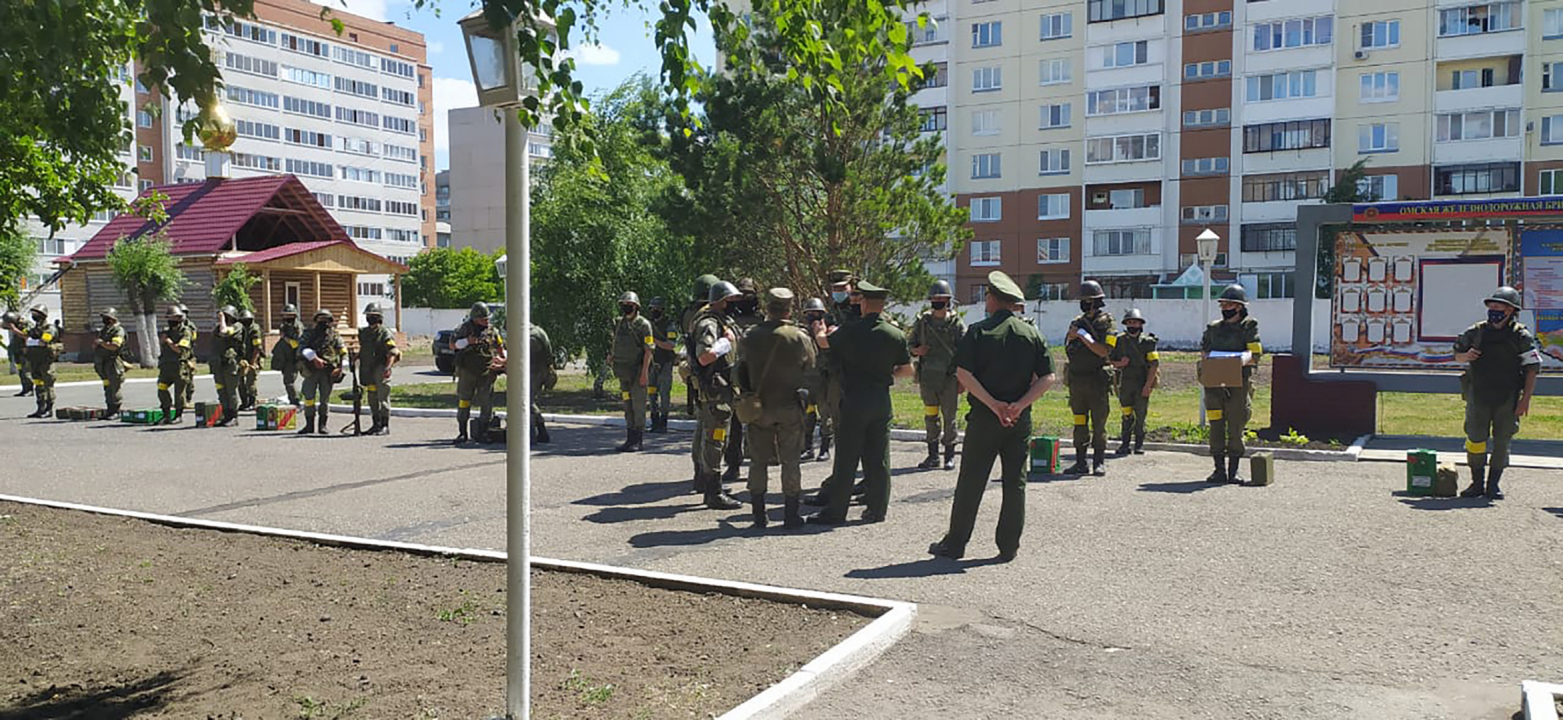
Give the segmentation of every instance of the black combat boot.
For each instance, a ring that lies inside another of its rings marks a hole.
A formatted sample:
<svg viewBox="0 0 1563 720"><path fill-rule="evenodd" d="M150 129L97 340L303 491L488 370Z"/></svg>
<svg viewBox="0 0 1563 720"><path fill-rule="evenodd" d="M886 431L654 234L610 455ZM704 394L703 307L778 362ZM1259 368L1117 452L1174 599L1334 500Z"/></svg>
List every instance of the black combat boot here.
<svg viewBox="0 0 1563 720"><path fill-rule="evenodd" d="M1220 454L1213 455L1214 469L1213 473L1207 477L1206 482L1211 483L1227 483L1228 477L1225 463L1226 457Z"/></svg>
<svg viewBox="0 0 1563 720"><path fill-rule="evenodd" d="M635 436L637 431L633 429L628 429L625 441L615 448L616 452L622 453L631 451L635 449Z"/></svg>
<svg viewBox="0 0 1563 720"><path fill-rule="evenodd" d="M305 412L305 426L296 434L303 435L310 435L315 433L315 418L313 413Z"/></svg>
<svg viewBox="0 0 1563 720"><path fill-rule="evenodd" d="M833 437L826 435L821 435L820 448L816 459L819 461L828 461L831 456L831 448Z"/></svg>
<svg viewBox="0 0 1563 720"><path fill-rule="evenodd" d="M784 497L784 520L783 527L787 529L795 529L803 526L805 522L800 512L801 497L793 495Z"/></svg>
<svg viewBox="0 0 1563 720"><path fill-rule="evenodd" d="M1485 492L1485 497L1491 500L1500 500L1504 499L1504 495L1499 486L1499 484L1504 468L1498 467L1494 467L1489 474Z"/></svg>
<svg viewBox="0 0 1563 720"><path fill-rule="evenodd" d="M719 474L708 472L704 495L705 506L710 509L723 510L731 510L741 508L742 504L724 491Z"/></svg>
<svg viewBox="0 0 1563 720"><path fill-rule="evenodd" d="M940 462L937 442L928 444L928 453L926 457L917 467L922 470L931 470L940 468Z"/></svg>
<svg viewBox="0 0 1563 720"><path fill-rule="evenodd" d="M371 423L369 427L365 429L362 434L367 435L378 435L381 429L381 421L378 413L371 413Z"/></svg>
<svg viewBox="0 0 1563 720"><path fill-rule="evenodd" d="M815 493L805 496L802 501L805 505L813 507L823 507L829 504L829 496L828 489L834 480L828 476Z"/></svg>
<svg viewBox="0 0 1563 720"><path fill-rule="evenodd" d="M534 442L538 444L546 444L552 441L547 429L545 421L539 416L534 424Z"/></svg>
<svg viewBox="0 0 1563 720"><path fill-rule="evenodd" d="M1470 486L1460 493L1461 498L1475 498L1482 497L1487 494L1485 478L1486 477L1485 466L1479 465L1471 465L1472 481Z"/></svg>
<svg viewBox="0 0 1563 720"><path fill-rule="evenodd" d="M763 529L768 526L768 519L765 498L762 496L752 498L750 503L753 522L752 528Z"/></svg>
<svg viewBox="0 0 1563 720"><path fill-rule="evenodd" d="M805 428L804 445L800 458L803 460L811 460L815 457L813 425L811 424Z"/></svg>
<svg viewBox="0 0 1563 720"><path fill-rule="evenodd" d="M459 430L458 436L454 440L454 444L463 444L469 442L470 408L458 408L457 413L457 418Z"/></svg>
<svg viewBox="0 0 1563 720"><path fill-rule="evenodd" d="M1090 470L1087 463L1085 448L1079 448L1076 452L1077 459L1073 465L1064 470L1063 474L1081 476L1088 474Z"/></svg>
<svg viewBox="0 0 1563 720"><path fill-rule="evenodd" d="M43 417L44 413L44 407L45 403L41 397L35 397L35 411L25 416L30 419Z"/></svg>
<svg viewBox="0 0 1563 720"><path fill-rule="evenodd" d="M631 430L631 435L632 451L643 451L644 433L644 429Z"/></svg>
<svg viewBox="0 0 1563 720"><path fill-rule="evenodd" d="M1136 432L1135 441L1133 450L1133 454L1138 455L1144 455L1144 443L1145 437L1143 432Z"/></svg>
<svg viewBox="0 0 1563 720"><path fill-rule="evenodd" d="M1133 418L1126 418L1122 424L1121 444L1114 453L1118 456L1126 456L1130 454L1132 449L1131 445Z"/></svg>
<svg viewBox="0 0 1563 720"><path fill-rule="evenodd" d="M1243 485L1245 481L1240 472L1241 463L1243 459L1241 455L1235 455L1227 458L1227 471L1229 483Z"/></svg>
<svg viewBox="0 0 1563 720"><path fill-rule="evenodd" d="M1092 475L1098 477L1104 477L1107 473L1105 458L1105 448L1099 448L1094 451L1092 467Z"/></svg>
<svg viewBox="0 0 1563 720"><path fill-rule="evenodd" d="M955 454L955 447L952 445L944 448L944 453L943 470L950 471L956 469Z"/></svg>

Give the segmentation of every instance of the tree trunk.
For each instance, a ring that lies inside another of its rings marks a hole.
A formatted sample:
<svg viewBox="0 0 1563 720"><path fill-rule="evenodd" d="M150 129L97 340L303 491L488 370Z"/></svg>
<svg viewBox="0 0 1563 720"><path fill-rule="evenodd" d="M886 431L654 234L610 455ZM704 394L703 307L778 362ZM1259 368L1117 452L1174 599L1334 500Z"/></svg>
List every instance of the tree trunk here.
<svg viewBox="0 0 1563 720"><path fill-rule="evenodd" d="M157 332L157 323L155 311L155 300L143 294L137 310L139 359L139 363L142 368L152 368L156 366Z"/></svg>

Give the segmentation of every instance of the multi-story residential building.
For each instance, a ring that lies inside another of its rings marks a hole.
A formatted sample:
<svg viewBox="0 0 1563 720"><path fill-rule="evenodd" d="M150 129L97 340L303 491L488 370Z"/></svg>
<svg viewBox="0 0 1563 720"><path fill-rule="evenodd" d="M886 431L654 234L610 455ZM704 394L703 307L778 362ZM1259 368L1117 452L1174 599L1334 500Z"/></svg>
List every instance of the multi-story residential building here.
<svg viewBox="0 0 1563 720"><path fill-rule="evenodd" d="M970 208L973 240L957 259L958 292L966 300L979 299L987 271L1001 268L1047 297L1068 297L1082 276L1100 280L1114 296L1147 297L1195 262L1195 236L1208 227L1224 238L1213 275L1243 282L1257 297L1292 297L1296 207L1321 200L1347 167L1366 159L1365 193L1382 200L1563 193L1563 3L1547 0L1529 3L1408 0L1355 4L1332 0L1041 0L1023 5L1013 0L951 0L948 103L940 123L947 123L950 186L957 203Z"/></svg>
<svg viewBox="0 0 1563 720"><path fill-rule="evenodd" d="M484 107L457 108L448 112L448 123L451 142L449 179L450 247L471 247L485 253L494 253L506 246L506 213L504 143L504 127L498 110ZM552 157L551 131L546 123L529 134L527 142L529 156L534 167Z"/></svg>
<svg viewBox="0 0 1563 720"><path fill-rule="evenodd" d="M952 98L950 55L952 44L950 34L952 25L949 17L951 4L963 0L931 0L917 6L918 13L927 13L930 21L921 25L914 20L907 21L908 33L912 41L911 55L919 64L932 67L933 73L910 101L919 108L922 119L922 130L926 133L942 133L947 140L950 134L950 110ZM954 282L956 265L954 259L924 258L925 268L936 277ZM948 193L950 176L947 172L941 191ZM947 153L944 162L948 166L949 158Z"/></svg>

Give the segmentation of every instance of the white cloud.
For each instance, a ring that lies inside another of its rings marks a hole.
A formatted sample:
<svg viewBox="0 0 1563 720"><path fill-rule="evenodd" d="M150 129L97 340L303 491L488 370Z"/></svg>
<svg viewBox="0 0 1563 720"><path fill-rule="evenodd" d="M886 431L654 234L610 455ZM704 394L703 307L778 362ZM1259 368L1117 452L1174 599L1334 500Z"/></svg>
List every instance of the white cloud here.
<svg viewBox="0 0 1563 720"><path fill-rule="evenodd" d="M433 55L443 53L445 49L444 43L439 41L430 41L427 46L428 54Z"/></svg>
<svg viewBox="0 0 1563 720"><path fill-rule="evenodd" d="M575 59L579 65L611 66L617 65L621 59L619 51L608 46L600 44L593 44L574 47L567 51L566 55Z"/></svg>
<svg viewBox="0 0 1563 720"><path fill-rule="evenodd" d="M446 152L449 147L447 112L453 109L478 106L476 87L472 80L446 77L434 77L433 82L434 130L435 134L434 143L437 152Z"/></svg>
<svg viewBox="0 0 1563 720"><path fill-rule="evenodd" d="M372 19L382 21L390 19L389 0L311 0L317 4L327 7L333 10L340 10Z"/></svg>

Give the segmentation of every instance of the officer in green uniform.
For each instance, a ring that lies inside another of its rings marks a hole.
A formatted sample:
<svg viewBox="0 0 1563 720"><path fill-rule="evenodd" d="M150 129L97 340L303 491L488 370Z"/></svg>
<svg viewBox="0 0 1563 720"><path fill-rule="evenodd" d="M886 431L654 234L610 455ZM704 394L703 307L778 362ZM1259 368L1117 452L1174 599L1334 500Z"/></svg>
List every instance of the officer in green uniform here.
<svg viewBox="0 0 1563 720"><path fill-rule="evenodd" d="M626 441L616 448L618 452L638 451L642 449L646 418L647 392L653 351L655 347L654 332L651 322L640 314L641 305L637 293L628 290L619 297L620 316L613 321L613 339L608 360L618 381L626 424Z"/></svg>
<svg viewBox="0 0 1563 720"><path fill-rule="evenodd" d="M905 334L881 316L889 291L863 280L856 287L862 298L860 319L816 336L821 346L831 349L834 366L841 370L843 391L837 435L838 445L825 509L812 517L812 521L827 524L844 523L851 492L852 479L861 460L866 491L863 521L882 522L886 517L890 495L889 444L892 413L890 389L897 377L912 377L913 371Z"/></svg>
<svg viewBox="0 0 1563 720"><path fill-rule="evenodd" d="M29 324L21 314L8 310L0 319L0 328L9 332L7 347L8 360L19 377L20 390L16 395L17 397L30 395L35 392L26 356L26 342Z"/></svg>
<svg viewBox="0 0 1563 720"><path fill-rule="evenodd" d="M193 355L193 340L188 329L184 310L179 304L168 307L166 315L166 329L160 333L160 351L158 367L159 371L157 389L165 424L174 424L182 418L185 393L191 378L188 362Z"/></svg>
<svg viewBox="0 0 1563 720"><path fill-rule="evenodd" d="M108 308L99 314L103 325L94 342L94 370L103 382L106 411L111 416L118 414L123 400L122 387L127 366L122 358L121 353L127 338L127 333L118 320L116 309Z"/></svg>
<svg viewBox="0 0 1563 720"><path fill-rule="evenodd" d="M818 351L818 363L824 379L824 396L817 404L822 420L822 425L831 429L832 437L828 439L822 434L818 459L822 462L831 458L831 443L840 425L841 402L843 397L842 374L833 355L827 346L819 346ZM837 269L828 274L831 313L824 318L825 331L833 332L835 328L850 324L861 318L861 292L854 286L858 279L851 271ZM834 472L824 480L816 493L805 498L804 503L815 507L827 505L831 486L835 478ZM853 495L863 494L865 486L860 483L853 488ZM854 467L854 474L846 479L850 486L857 471ZM810 334L819 338L819 332L811 327Z"/></svg>
<svg viewBox="0 0 1563 720"><path fill-rule="evenodd" d="M698 380L700 398L697 443L700 479L697 484L702 489L706 506L712 509L735 509L742 506L725 492L721 470L731 414L731 403L734 398L730 372L731 357L735 354L737 338L729 323L729 306L742 298L741 292L731 283L719 281L710 288L707 305L695 316L690 332L686 337L686 348L693 374Z"/></svg>
<svg viewBox="0 0 1563 720"><path fill-rule="evenodd" d="M1119 370L1118 398L1122 413L1122 439L1116 455L1142 454L1149 399L1159 380L1159 354L1157 348L1158 340L1154 334L1145 332L1145 317L1138 308L1132 308L1123 316L1124 332L1120 333L1109 357L1112 365Z"/></svg>
<svg viewBox="0 0 1563 720"><path fill-rule="evenodd" d="M26 355L33 384L37 410L29 418L45 418L54 410L55 396L54 386L56 379L53 367L64 347L58 329L48 319L48 309L39 303L30 309L32 322L25 341Z"/></svg>
<svg viewBox="0 0 1563 720"><path fill-rule="evenodd" d="M238 311L233 305L227 305L221 308L219 321L216 331L212 358L209 363L223 415L217 426L225 426L237 421L239 406L238 392L241 379L240 361L244 358L248 338L237 321Z"/></svg>
<svg viewBox="0 0 1563 720"><path fill-rule="evenodd" d="M456 353L459 434L455 440L457 444L471 441L488 442L493 415L493 385L499 370L503 369L506 358L503 336L490 323L490 308L486 303L478 302L471 307L468 319L453 333L453 343ZM480 407L479 421L475 429L469 437L471 407L475 401Z"/></svg>
<svg viewBox="0 0 1563 720"><path fill-rule="evenodd" d="M818 298L810 298L804 305L804 329L814 347L815 361L805 372L804 382L807 393L805 409L802 459L809 460L815 458L814 437L817 426L821 437L820 446L826 458L834 429L833 417L823 408L827 395L825 360L822 351L814 340L816 330L825 328L826 310L823 301Z"/></svg>
<svg viewBox="0 0 1563 720"><path fill-rule="evenodd" d="M314 433L327 434L327 419L333 386L342 376L341 362L344 352L344 344L335 327L334 315L329 309L321 308L313 317L314 325L305 330L300 341L300 369L303 376L302 392L304 400L305 427L298 431L300 435Z"/></svg>
<svg viewBox="0 0 1563 720"><path fill-rule="evenodd" d="M1107 359L1117 340L1113 319L1105 310L1105 295L1099 283L1087 280L1080 286L1079 299L1082 314L1071 323L1065 342L1070 407L1073 415L1073 439L1076 452L1076 463L1064 472L1081 476L1087 472L1086 452L1088 447L1094 452L1090 473L1096 476L1105 476L1106 428L1112 379Z"/></svg>
<svg viewBox="0 0 1563 720"><path fill-rule="evenodd" d="M293 406L299 406L299 398L297 386L298 366L298 350L303 329L298 317L298 310L296 305L289 303L284 306L282 313L282 320L279 326L279 341L273 346L271 365L271 369L280 371L289 402Z"/></svg>
<svg viewBox="0 0 1563 720"><path fill-rule="evenodd" d="M668 419L671 403L672 384L674 373L676 343L680 335L677 319L667 314L664 300L660 297L653 297L647 307L655 345L647 390L650 415L648 433L666 433L668 429Z"/></svg>
<svg viewBox="0 0 1563 720"><path fill-rule="evenodd" d="M239 393L240 399L240 410L251 410L255 408L258 398L257 382L261 359L264 355L264 339L260 328L256 326L253 312L247 309L241 311L238 317L241 330Z"/></svg>
<svg viewBox="0 0 1563 720"><path fill-rule="evenodd" d="M957 374L968 394L967 432L947 534L928 549L931 555L961 559L972 534L980 503L996 458L1001 465L1002 501L996 535L1000 561L1007 562L1015 558L1024 526L1026 461L1032 424L1030 407L1055 384L1055 375L1047 344L1035 327L1016 316L1011 308L1023 300L1023 292L1006 273L996 271L989 274L985 319L972 325L964 335L956 355Z"/></svg>
<svg viewBox="0 0 1563 720"><path fill-rule="evenodd" d="M184 370L185 388L181 407L185 410L193 410L194 380L198 363L193 350L186 359ZM177 305L183 317L184 335L190 342L192 348L197 346L199 334L194 322L190 319L188 307L182 303Z"/></svg>
<svg viewBox="0 0 1563 720"><path fill-rule="evenodd" d="M557 377L554 365L554 353L550 339L544 329L534 324L529 328L530 376L531 395L529 402L531 425L531 437L534 443L547 444L551 440L538 400L543 391L552 387Z"/></svg>
<svg viewBox="0 0 1563 720"><path fill-rule="evenodd" d="M389 410L388 401L391 389L392 369L402 357L394 336L384 325L384 311L378 303L371 303L363 310L367 325L359 330L358 366L360 385L366 397L371 414L372 424L365 434L372 435L389 434Z"/></svg>
<svg viewBox="0 0 1563 720"><path fill-rule="evenodd" d="M1503 499L1499 481L1509 462L1510 442L1519 430L1520 419L1528 414L1541 361L1535 337L1516 317L1521 308L1521 296L1514 288L1505 286L1497 289L1486 301L1487 319L1468 328L1454 343L1455 360L1469 364L1461 383L1466 406L1465 427L1468 459L1473 482L1461 495L1468 498L1484 496L1494 500ZM1488 464L1489 437L1491 441L1491 460Z"/></svg>
<svg viewBox="0 0 1563 720"><path fill-rule="evenodd" d="M741 362L737 370L739 385L744 391L756 393L761 401L761 417L749 425L750 476L748 485L754 526L761 528L767 526L766 501L769 465L779 462L784 500L784 527L795 528L804 525L800 510L802 494L801 475L803 416L802 403L805 373L815 364L814 341L790 320L794 295L788 288L773 288L766 292L765 321L753 328L739 340Z"/></svg>
<svg viewBox="0 0 1563 720"><path fill-rule="evenodd" d="M680 358L679 373L686 386L686 411L696 422L695 441L691 443L691 457L693 464L693 492L703 495L706 491L706 479L701 458L702 444L701 439L706 432L700 424L700 411L699 385L695 364L690 358L688 338L692 335L694 322L706 307L711 288L721 280L712 274L703 274L694 281L690 303L684 308L679 321L679 327L686 339L684 357Z"/></svg>
<svg viewBox="0 0 1563 720"><path fill-rule="evenodd" d="M941 466L938 453L941 441L944 449L944 469L955 469L956 417L958 406L958 383L955 377L954 355L966 325L952 309L952 292L948 282L939 280L929 290L930 309L919 314L909 336L910 354L916 358L916 375L923 405L928 456L918 467L925 470L937 469ZM941 439L941 417L943 431Z"/></svg>
<svg viewBox="0 0 1563 720"><path fill-rule="evenodd" d="M1209 441L1215 469L1206 482L1219 483L1243 483L1239 468L1245 450L1243 436L1250 417L1253 391L1251 376L1262 355L1262 345L1257 321L1247 315L1247 291L1239 284L1231 284L1217 298L1223 317L1206 325L1201 342L1202 358L1214 351L1245 352L1252 354L1249 362L1243 369L1243 388L1204 388L1204 400L1209 427Z"/></svg>

